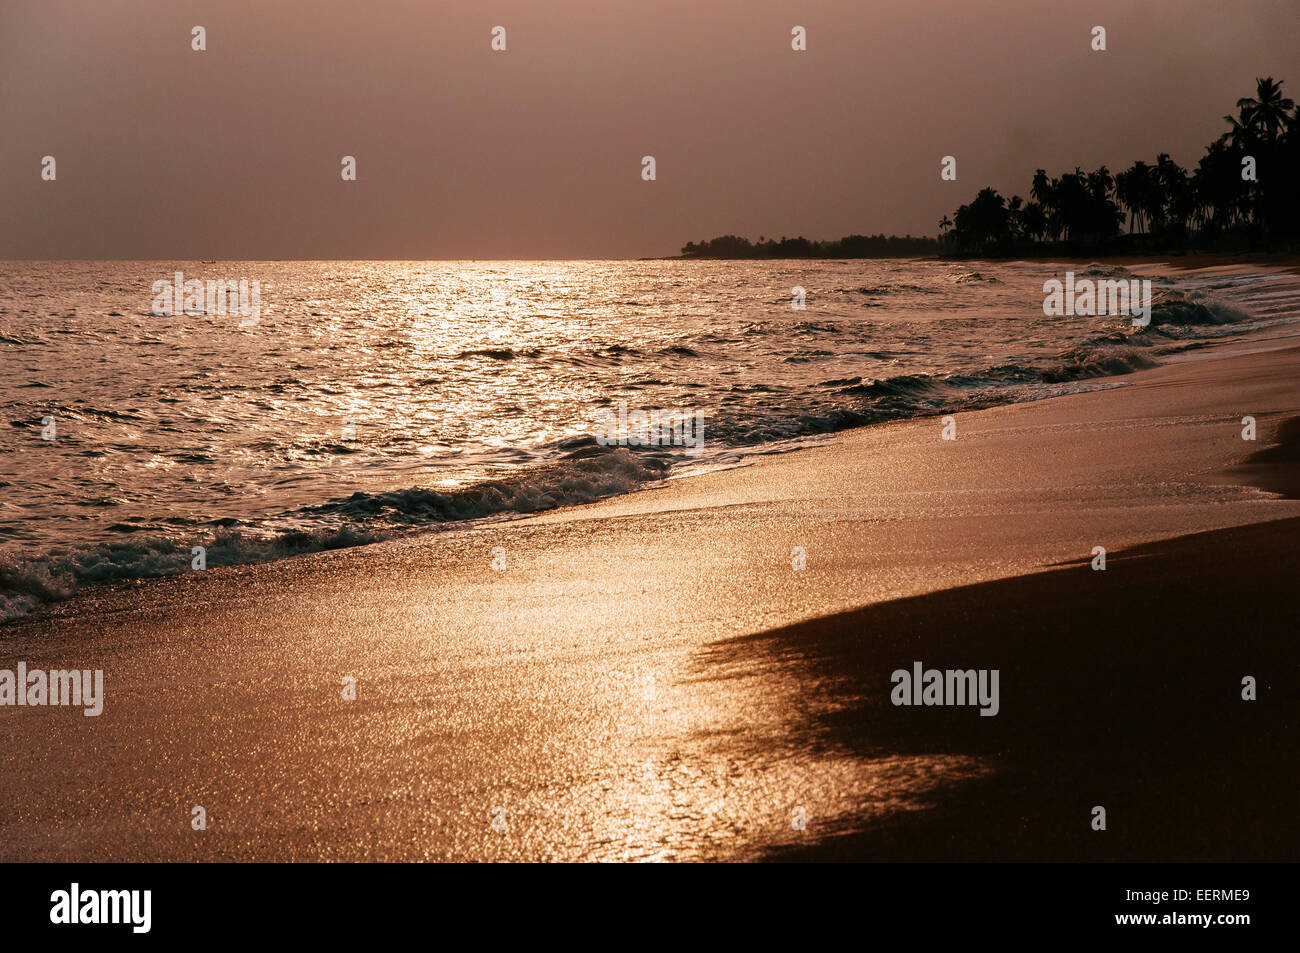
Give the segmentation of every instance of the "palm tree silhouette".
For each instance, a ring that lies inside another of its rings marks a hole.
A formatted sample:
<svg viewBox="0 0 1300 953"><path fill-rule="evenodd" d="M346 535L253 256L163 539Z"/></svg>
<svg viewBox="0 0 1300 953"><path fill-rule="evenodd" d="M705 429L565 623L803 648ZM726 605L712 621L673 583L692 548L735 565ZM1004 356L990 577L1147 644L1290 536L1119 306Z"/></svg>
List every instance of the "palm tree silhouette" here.
<svg viewBox="0 0 1300 953"><path fill-rule="evenodd" d="M1147 163L1138 160L1129 169L1115 178L1116 194L1120 201L1129 212L1131 233L1136 222L1139 232L1145 232L1153 209L1161 209L1162 205L1155 194L1155 181L1152 169Z"/></svg>
<svg viewBox="0 0 1300 953"><path fill-rule="evenodd" d="M1240 98L1236 104L1241 116L1241 124L1247 127L1266 145L1272 145L1277 141L1279 134L1291 120L1289 113L1296 108L1294 101L1282 95L1281 83L1270 77L1257 79L1257 89L1255 98ZM1234 127L1239 124L1230 117L1226 117Z"/></svg>
<svg viewBox="0 0 1300 953"><path fill-rule="evenodd" d="M1058 204L1058 182L1049 178L1043 169L1037 169L1034 175L1031 186L1031 196L1041 209L1044 217L1044 232L1048 234L1055 240L1060 235L1060 212Z"/></svg>
<svg viewBox="0 0 1300 953"><path fill-rule="evenodd" d="M1154 174L1155 181L1161 193L1162 217L1177 234L1181 235L1195 208L1195 202L1185 169L1180 166L1166 153L1160 153L1157 158Z"/></svg>
<svg viewBox="0 0 1300 953"><path fill-rule="evenodd" d="M1193 176L1193 189L1203 210L1202 215L1204 222L1212 226L1215 231L1225 230L1235 225L1248 206L1249 196L1240 175L1240 150L1231 146L1221 138L1208 147Z"/></svg>
<svg viewBox="0 0 1300 953"><path fill-rule="evenodd" d="M1007 201L1008 223L1012 239L1018 239L1023 232L1022 209L1024 200L1019 196L1013 196Z"/></svg>
<svg viewBox="0 0 1300 953"><path fill-rule="evenodd" d="M1230 128L1219 140L1244 156L1254 156L1261 167L1260 176L1261 188L1251 188L1244 202L1256 227L1266 227L1265 218L1266 192L1275 190L1280 176L1269 174L1282 165L1276 161L1280 154L1278 147L1282 136L1292 120L1289 113L1296 108L1294 101L1282 95L1281 83L1270 77L1256 79L1256 97L1243 97L1236 102L1240 117L1224 116Z"/></svg>

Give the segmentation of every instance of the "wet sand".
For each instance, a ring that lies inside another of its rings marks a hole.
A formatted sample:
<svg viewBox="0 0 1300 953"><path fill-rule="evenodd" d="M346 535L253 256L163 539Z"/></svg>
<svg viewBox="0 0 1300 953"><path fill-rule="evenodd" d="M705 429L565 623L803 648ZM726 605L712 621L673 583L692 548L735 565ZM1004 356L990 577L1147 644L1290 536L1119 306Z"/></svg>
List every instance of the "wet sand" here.
<svg viewBox="0 0 1300 953"><path fill-rule="evenodd" d="M1300 611L1291 595L1300 571L1299 518L1143 544L1110 556L1106 572L1092 571L1087 561L1059 570L904 599L733 641L715 648L717 659L732 665L783 665L832 687L841 708L803 723L808 745L841 746L867 758L884 751L980 753L995 769L921 814L889 815L856 831L775 852L780 859L1175 861L1293 860L1300 855L1300 827L1294 820L1300 765L1293 753L1300 736ZM935 663L998 666L1002 687L998 717L980 718L970 709L894 707L880 690L895 668L909 668L913 657ZM1257 699L1243 700L1243 677L1256 679ZM1092 829L1093 808L1106 809L1106 830Z"/></svg>
<svg viewBox="0 0 1300 953"><path fill-rule="evenodd" d="M0 629L0 667L103 668L107 697L98 719L70 709L0 708L0 856L7 860L470 859L997 859L1295 859L1297 826L1286 816L1296 788L1295 540L1300 503L1251 484L1250 461L1300 409L1300 346L1276 327L1115 380L1099 391L959 415L956 441L942 440L939 419L911 420L844 433L828 444L595 504L398 542L97 590ZM1002 711L889 706L889 672L917 661L940 668L1000 669ZM1240 679L1258 678L1258 701L1240 700ZM1108 808L1108 830L1089 829L1094 804ZM1259 441L1241 440L1241 417L1258 419ZM1295 458L1280 450L1264 463L1287 472ZM1095 546L1109 553L1104 573L1088 566ZM357 700L342 699L343 677L357 677ZM205 808L207 830L192 829L193 807ZM505 569L492 569L494 547L504 549Z"/></svg>

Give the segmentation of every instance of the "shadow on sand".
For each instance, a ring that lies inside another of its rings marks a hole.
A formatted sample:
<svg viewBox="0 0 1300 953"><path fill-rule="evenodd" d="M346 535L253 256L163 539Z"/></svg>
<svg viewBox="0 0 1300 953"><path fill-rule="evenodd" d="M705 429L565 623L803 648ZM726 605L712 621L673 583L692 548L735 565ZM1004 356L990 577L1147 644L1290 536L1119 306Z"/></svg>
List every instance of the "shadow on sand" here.
<svg viewBox="0 0 1300 953"><path fill-rule="evenodd" d="M1176 538L1110 554L1105 571L1093 571L1087 560L1051 571L908 598L712 645L705 662L714 671L780 670L806 681L810 692L829 693L834 711L818 706L791 713L794 743L871 757L895 753L978 756L992 770L982 778L942 787L922 811L893 813L819 838L811 821L806 845L772 851L774 860L1089 860L1184 861L1293 860L1300 856L1300 754L1300 613L1296 596L1300 577L1300 518ZM890 703L891 673L919 661L930 669L1000 669L1000 714L981 718L976 707L895 707ZM1091 829L1093 806L1107 809L1107 830ZM1258 700L1242 700L1245 676L1257 680Z"/></svg>

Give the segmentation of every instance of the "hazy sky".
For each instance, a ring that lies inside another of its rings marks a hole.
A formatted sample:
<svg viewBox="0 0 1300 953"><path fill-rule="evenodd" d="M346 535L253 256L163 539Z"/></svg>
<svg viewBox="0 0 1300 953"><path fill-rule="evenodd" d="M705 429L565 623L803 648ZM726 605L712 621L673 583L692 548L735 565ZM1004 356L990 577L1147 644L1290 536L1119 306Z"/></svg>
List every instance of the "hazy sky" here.
<svg viewBox="0 0 1300 953"><path fill-rule="evenodd" d="M575 258L671 255L686 241L725 233L832 238L851 233L935 233L939 218L987 184L1025 195L1032 170L1108 164L1114 172L1163 150L1193 165L1239 97L1253 93L1255 76L1274 75L1300 100L1300 32L1297 0L529 0L0 0L0 258ZM940 158L957 156L958 181L939 181ZM1108 52L1090 50L1092 26L1107 27ZM357 157L357 182L340 180L342 156ZM794 25L807 27L808 52L789 48ZM207 28L207 51L190 50L194 25ZM491 29L506 27L507 51L490 50ZM643 155L656 157L657 181L641 180ZM57 159L57 181L39 177L44 155Z"/></svg>

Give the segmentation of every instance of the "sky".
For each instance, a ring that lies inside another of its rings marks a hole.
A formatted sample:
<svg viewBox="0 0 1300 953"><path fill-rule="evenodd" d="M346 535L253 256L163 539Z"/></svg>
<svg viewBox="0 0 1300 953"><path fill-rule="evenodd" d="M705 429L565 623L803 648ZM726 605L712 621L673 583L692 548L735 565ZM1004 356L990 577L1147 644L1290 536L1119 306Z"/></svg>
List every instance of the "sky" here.
<svg viewBox="0 0 1300 953"><path fill-rule="evenodd" d="M603 0L367 0L0 0L0 258L247 259L311 258L482 259L622 258L676 254L683 243L724 234L834 238L853 233L936 234L939 219L987 185L1025 196L1034 168L1059 172L1106 163L1114 172L1164 151L1192 166L1257 76L1273 75L1300 100L1300 38L1296 0ZM957 181L939 178L944 155L957 158ZM806 28L807 51L790 49L794 26ZM356 157L356 181L341 179L342 157ZM206 51L191 49L193 26L206 28ZM1107 51L1090 49L1096 25L1106 28ZM506 50L490 49L495 26L505 27ZM642 179L642 157L654 156L656 179ZM42 159L55 156L55 180L42 180Z"/></svg>

